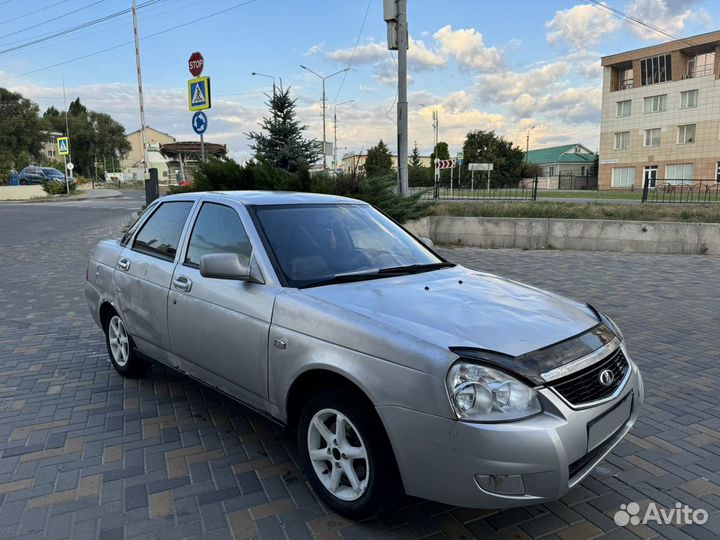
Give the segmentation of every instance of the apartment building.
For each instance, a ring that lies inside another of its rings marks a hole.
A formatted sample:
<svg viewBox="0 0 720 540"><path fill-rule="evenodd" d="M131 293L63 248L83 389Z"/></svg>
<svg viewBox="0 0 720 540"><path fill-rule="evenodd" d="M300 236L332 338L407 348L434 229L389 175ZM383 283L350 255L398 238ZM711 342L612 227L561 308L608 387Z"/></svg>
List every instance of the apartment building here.
<svg viewBox="0 0 720 540"><path fill-rule="evenodd" d="M603 80L601 129L599 159L599 185L603 188L641 188L647 178L650 187L672 184L689 184L720 179L720 58L720 31L608 56L602 58Z"/></svg>

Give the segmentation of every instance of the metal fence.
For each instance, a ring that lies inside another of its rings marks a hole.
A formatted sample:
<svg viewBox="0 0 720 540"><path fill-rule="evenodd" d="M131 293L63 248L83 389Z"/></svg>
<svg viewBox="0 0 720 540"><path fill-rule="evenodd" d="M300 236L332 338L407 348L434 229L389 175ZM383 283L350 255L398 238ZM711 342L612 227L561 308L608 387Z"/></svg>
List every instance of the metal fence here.
<svg viewBox="0 0 720 540"><path fill-rule="evenodd" d="M649 203L681 203L714 204L720 203L720 183L716 180L693 179L691 180L657 180L655 185L651 185L651 181L646 179L643 186L642 201Z"/></svg>
<svg viewBox="0 0 720 540"><path fill-rule="evenodd" d="M558 176L558 190L598 190L598 176L584 175L562 174Z"/></svg>
<svg viewBox="0 0 720 540"><path fill-rule="evenodd" d="M517 180L501 181L494 179L488 183L481 181L476 181L470 186L465 185L460 187L437 184L433 186L427 187L411 187L411 193L422 193L421 199L440 200L483 200L506 201L528 201L537 199L538 178Z"/></svg>

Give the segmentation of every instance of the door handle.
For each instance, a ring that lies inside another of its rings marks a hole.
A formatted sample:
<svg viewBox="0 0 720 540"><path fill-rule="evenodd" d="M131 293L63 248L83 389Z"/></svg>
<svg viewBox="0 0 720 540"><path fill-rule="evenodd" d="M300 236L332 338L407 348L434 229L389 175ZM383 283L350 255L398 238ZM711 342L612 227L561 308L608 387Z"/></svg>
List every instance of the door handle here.
<svg viewBox="0 0 720 540"><path fill-rule="evenodd" d="M173 280L173 284L174 288L184 292L190 292L192 285L192 281L185 276L179 276Z"/></svg>
<svg viewBox="0 0 720 540"><path fill-rule="evenodd" d="M119 259L117 264L118 268L119 268L124 271L128 271L130 267L131 261L124 257Z"/></svg>

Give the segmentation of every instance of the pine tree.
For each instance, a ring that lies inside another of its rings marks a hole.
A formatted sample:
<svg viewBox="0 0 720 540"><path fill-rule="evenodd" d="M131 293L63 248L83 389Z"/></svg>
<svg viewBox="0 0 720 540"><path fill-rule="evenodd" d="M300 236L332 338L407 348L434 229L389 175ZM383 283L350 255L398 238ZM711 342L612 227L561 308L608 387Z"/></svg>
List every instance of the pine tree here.
<svg viewBox="0 0 720 540"><path fill-rule="evenodd" d="M368 177L377 177L389 175L392 171L392 156L386 144L381 139L377 145L368 149L365 165L365 172Z"/></svg>
<svg viewBox="0 0 720 540"><path fill-rule="evenodd" d="M417 142L415 141L412 152L410 160L409 167L414 168L422 167L422 163L420 158L419 151L417 146Z"/></svg>
<svg viewBox="0 0 720 540"><path fill-rule="evenodd" d="M294 172L307 167L317 161L319 151L316 140L308 140L303 137L303 132L308 128L297 120L295 111L296 99L290 98L290 88L285 90L281 88L267 101L271 117L265 117L260 124L261 132L251 132L246 135L253 141L250 147L254 152L255 158L289 172Z"/></svg>

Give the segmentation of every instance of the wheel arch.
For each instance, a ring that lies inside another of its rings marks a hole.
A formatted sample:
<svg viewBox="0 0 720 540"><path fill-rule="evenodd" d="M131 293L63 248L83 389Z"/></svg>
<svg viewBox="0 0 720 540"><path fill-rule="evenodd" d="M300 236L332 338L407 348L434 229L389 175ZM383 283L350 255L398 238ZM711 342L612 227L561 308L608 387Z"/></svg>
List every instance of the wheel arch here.
<svg viewBox="0 0 720 540"><path fill-rule="evenodd" d="M99 311L99 317L103 330L105 330L108 320L113 313L118 314L118 312L111 302L105 300L100 304Z"/></svg>
<svg viewBox="0 0 720 540"><path fill-rule="evenodd" d="M358 383L345 374L323 367L314 367L299 374L293 381L288 390L285 404L286 424L289 428L294 429L298 427L299 420L303 405L314 393L324 388L339 388L346 391L365 404L369 412L380 427L386 443L392 454L392 461L399 482L404 491L403 480L398 463L394 446L385 424L377 411L373 402L369 396Z"/></svg>

